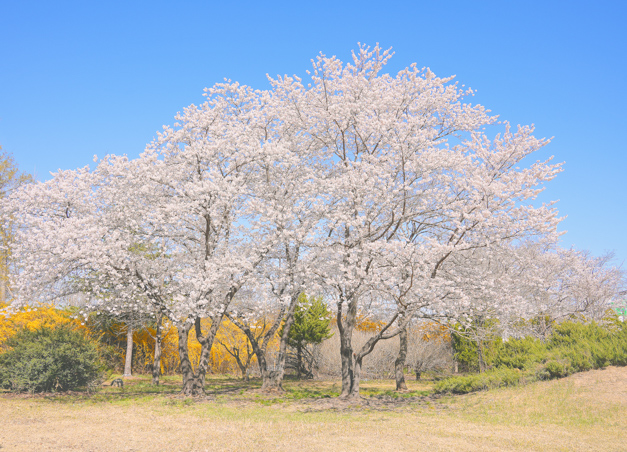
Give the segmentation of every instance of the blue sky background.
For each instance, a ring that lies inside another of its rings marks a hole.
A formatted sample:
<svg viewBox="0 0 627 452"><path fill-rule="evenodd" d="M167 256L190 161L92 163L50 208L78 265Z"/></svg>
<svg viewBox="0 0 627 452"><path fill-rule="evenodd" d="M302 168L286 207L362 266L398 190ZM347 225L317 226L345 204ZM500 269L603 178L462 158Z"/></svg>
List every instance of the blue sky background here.
<svg viewBox="0 0 627 452"><path fill-rule="evenodd" d="M543 200L559 199L560 214L569 216L562 224L564 246L590 250L596 255L615 250L617 265L627 260L627 176L627 111L627 2L617 1L453 1L441 2L400 1L233 2L117 2L0 0L0 145L15 158L20 168L46 181L56 169L71 169L91 164L93 155L124 154L136 158L163 124L172 124L174 115L189 104L203 102L202 90L226 77L262 89L269 87L265 75L296 74L304 77L312 59L320 52L347 60L358 42L392 48L396 53L386 70L392 73L415 62L441 76L456 75L459 82L478 90L473 100L513 124L535 124L537 136L556 138L537 157L555 156L556 161L565 161L565 171L548 185Z"/></svg>

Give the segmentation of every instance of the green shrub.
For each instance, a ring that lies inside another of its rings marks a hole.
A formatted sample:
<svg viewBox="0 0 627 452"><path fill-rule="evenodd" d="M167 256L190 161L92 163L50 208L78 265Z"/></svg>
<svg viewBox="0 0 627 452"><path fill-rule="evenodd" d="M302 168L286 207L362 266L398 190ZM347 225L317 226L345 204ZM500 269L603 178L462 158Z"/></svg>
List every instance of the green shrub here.
<svg viewBox="0 0 627 452"><path fill-rule="evenodd" d="M610 329L602 326L595 322L587 323L574 322L570 321L557 324L547 342L550 347L567 346L578 344L583 344L587 342L598 342L607 339L611 334Z"/></svg>
<svg viewBox="0 0 627 452"><path fill-rule="evenodd" d="M591 349L590 348L590 343L586 341L583 341L579 343L574 343L569 347L561 347L558 349L554 349L554 355L564 359L568 362L575 372L580 372L590 370L595 368Z"/></svg>
<svg viewBox="0 0 627 452"><path fill-rule="evenodd" d="M435 391L439 393L446 392L460 394L478 391L481 390L518 385L523 375L521 372L515 369L502 368L500 369L493 369L483 373L454 377L443 380L435 384Z"/></svg>
<svg viewBox="0 0 627 452"><path fill-rule="evenodd" d="M616 321L604 324L572 322L557 324L546 342L530 337L509 340L501 343L496 342L496 349L493 369L485 373L447 379L436 384L436 392L464 393L497 387L514 385L522 381L527 382L565 377L573 373L615 365L622 366L627 365L627 324Z"/></svg>
<svg viewBox="0 0 627 452"><path fill-rule="evenodd" d="M545 351L545 345L538 339L529 336L524 338L518 339L513 338L499 344L497 355L494 361L496 367L503 367L514 368L522 370L528 368L531 364L540 360L539 358Z"/></svg>
<svg viewBox="0 0 627 452"><path fill-rule="evenodd" d="M550 379L564 377L570 374L569 373L570 366L566 363L560 362L555 360L552 360L545 363L544 367Z"/></svg>
<svg viewBox="0 0 627 452"><path fill-rule="evenodd" d="M457 333L453 333L451 336L453 349L455 358L462 372L475 372L479 370L479 363L478 359L477 346L475 342Z"/></svg>
<svg viewBox="0 0 627 452"><path fill-rule="evenodd" d="M627 326L623 325L623 329L609 339L607 347L608 349L609 361L611 365L622 366L627 366Z"/></svg>
<svg viewBox="0 0 627 452"><path fill-rule="evenodd" d="M14 391L44 392L57 391L66 391L86 386L98 379L102 372L97 344L80 332L66 326L62 326L55 329L46 327L41 328L34 331L24 330L20 331L7 341L8 350L0 355L0 387Z"/></svg>
<svg viewBox="0 0 627 452"><path fill-rule="evenodd" d="M482 319L465 326L458 324L454 325L454 330L451 335L453 349L455 358L462 372L474 372L480 370L479 351L481 349L484 364L487 368L494 366L497 351L503 339L498 335L498 322L494 319Z"/></svg>

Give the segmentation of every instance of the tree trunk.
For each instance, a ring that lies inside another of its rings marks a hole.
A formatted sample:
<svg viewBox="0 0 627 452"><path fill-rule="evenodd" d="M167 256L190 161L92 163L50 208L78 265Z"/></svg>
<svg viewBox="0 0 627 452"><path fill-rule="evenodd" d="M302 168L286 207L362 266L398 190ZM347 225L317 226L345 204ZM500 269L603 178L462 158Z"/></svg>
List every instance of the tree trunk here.
<svg viewBox="0 0 627 452"><path fill-rule="evenodd" d="M266 368L262 373L262 378L263 380L261 390L267 392L284 392L284 388L282 387L282 383L284 375L284 358L279 357L276 363L275 368L271 370L267 368L267 362L264 361Z"/></svg>
<svg viewBox="0 0 627 452"><path fill-rule="evenodd" d="M197 333L200 329L200 318L196 318L196 331L197 331L196 337L201 346L201 350L199 362L194 376L196 381L195 386L200 389L192 395L204 395L205 378L210 358L210 354L214 337L204 336Z"/></svg>
<svg viewBox="0 0 627 452"><path fill-rule="evenodd" d="M195 390L196 388L193 369L189 356L188 343L189 332L192 324L186 323L184 324L177 324L178 342L178 348L180 364L180 369L183 380L182 394L187 395L195 395Z"/></svg>
<svg viewBox="0 0 627 452"><path fill-rule="evenodd" d="M259 338L255 337L248 325L243 324L237 319L233 317L231 320L247 337L252 347L254 353L257 358L257 361L262 378L262 391L283 391L281 384L282 376L276 375L276 371L269 371L266 358L267 339L260 343ZM274 330L272 327L270 331Z"/></svg>
<svg viewBox="0 0 627 452"><path fill-rule="evenodd" d="M284 358L281 357L281 353L279 353L279 358L275 369L270 370L267 362L266 349L265 344L259 345L258 340L252 343L254 353L256 356L262 378L262 385L261 390L265 392L284 392L282 384L284 373L284 368L281 364L282 360L284 364Z"/></svg>
<svg viewBox="0 0 627 452"><path fill-rule="evenodd" d="M283 378L284 374L283 369L279 369L277 365L277 369L272 370L268 370L262 375L263 379L261 390L265 392L284 392L282 385Z"/></svg>
<svg viewBox="0 0 627 452"><path fill-rule="evenodd" d="M297 348L297 379L299 380L301 379L302 359L302 344L299 342L296 348Z"/></svg>
<svg viewBox="0 0 627 452"><path fill-rule="evenodd" d="M368 340L361 348L358 353L354 353L352 346L352 330L356 323L356 303L349 307L346 317L346 325L341 320L341 306L338 306L338 326L340 331L342 367L342 391L339 398L359 398L359 394L360 378L363 358L372 352L376 343L383 339L388 339L400 333L402 329L406 328L406 324L400 325L398 329L391 333L384 334L398 318L398 313L375 335ZM350 329L351 335L347 334Z"/></svg>
<svg viewBox="0 0 627 452"><path fill-rule="evenodd" d="M243 364L243 363L239 357L236 357L236 361L240 370L242 374L242 379L247 382L249 381L248 370L248 366Z"/></svg>
<svg viewBox="0 0 627 452"><path fill-rule="evenodd" d="M479 366L479 372L483 374L486 370L486 366L483 354L483 348L482 344L480 340L478 340L477 343L477 350Z"/></svg>
<svg viewBox="0 0 627 452"><path fill-rule="evenodd" d="M162 343L162 321L164 315L160 314L157 321L155 339L154 359L153 363L152 376L152 385L159 385L159 383L161 372L161 365Z"/></svg>
<svg viewBox="0 0 627 452"><path fill-rule="evenodd" d="M184 381L183 387L180 394L191 397L195 397L202 396L206 394L204 388L204 378L200 378L192 373L192 377Z"/></svg>
<svg viewBox="0 0 627 452"><path fill-rule="evenodd" d="M279 351L275 369L267 374L267 381L265 378L261 388L267 391L272 391L285 392L282 386L285 370L285 364L287 351L287 347L290 329L294 322L294 315L298 302L299 297L301 293L300 289L294 291L291 297L290 303L283 319L283 328L279 346ZM279 324L277 324L278 329Z"/></svg>
<svg viewBox="0 0 627 452"><path fill-rule="evenodd" d="M363 359L363 356L356 356L354 360L353 370L352 372L353 380L351 389L348 398L353 398L358 399L360 396L360 385L361 371Z"/></svg>
<svg viewBox="0 0 627 452"><path fill-rule="evenodd" d="M211 354L211 351L215 337L224 317L224 311L211 317L212 324L208 333L202 335L201 326L201 318L196 318L195 322L196 336L201 345L201 351L199 363L195 376L195 390L192 395L204 395L205 378Z"/></svg>
<svg viewBox="0 0 627 452"><path fill-rule="evenodd" d="M265 392L271 392L275 391L278 392L283 391L282 383L276 370L270 370L267 363L265 347L260 347L258 343L253 343L253 349L256 355L262 378L262 385L261 390Z"/></svg>
<svg viewBox="0 0 627 452"><path fill-rule="evenodd" d="M181 392L183 395L195 397L205 395L204 385L205 379L205 374L200 371L200 364L196 374L193 370L189 356L187 341L190 326L185 326L179 334L179 356L181 364L180 368L183 378L183 384ZM204 348L201 342L201 357ZM181 345L183 340L185 341L185 345Z"/></svg>
<svg viewBox="0 0 627 452"><path fill-rule="evenodd" d="M131 326L127 324L127 344L125 362L124 372L123 376L128 377L132 376L132 365L133 343L133 330Z"/></svg>
<svg viewBox="0 0 627 452"><path fill-rule="evenodd" d="M183 383L182 394L188 396L200 396L205 395L205 378L208 367L212 345L222 320L224 313L222 312L211 317L212 322L209 333L203 334L201 328L201 318L196 318L194 323L196 334L196 338L201 345L201 350L199 363L195 373L193 370L189 356L187 341L191 327L190 322L183 325L177 325L179 340L179 354L181 365L180 369L183 376Z"/></svg>
<svg viewBox="0 0 627 452"><path fill-rule="evenodd" d="M248 370L250 365L251 359L251 352L247 344L246 346L247 354L247 358L245 364L242 359L240 349L237 347L229 348L229 346L221 342L218 344L222 345L226 352L230 354L236 361L237 364L240 369L242 376L243 381L249 381L249 375Z"/></svg>
<svg viewBox="0 0 627 452"><path fill-rule="evenodd" d="M342 388L340 398L347 398L352 394L354 381L354 365L353 358L354 356L352 344L352 336L356 323L357 305L357 301L353 299L348 302L348 308L346 314L346 318L342 320L342 313L341 306L344 300L341 300L338 304L337 324L340 335L341 373L342 381Z"/></svg>
<svg viewBox="0 0 627 452"><path fill-rule="evenodd" d="M396 391L407 391L408 389L405 381L404 374L404 369L406 360L408 344L407 346L407 329L403 328L400 333L400 340L399 353L397 358L395 361L395 369L396 387Z"/></svg>

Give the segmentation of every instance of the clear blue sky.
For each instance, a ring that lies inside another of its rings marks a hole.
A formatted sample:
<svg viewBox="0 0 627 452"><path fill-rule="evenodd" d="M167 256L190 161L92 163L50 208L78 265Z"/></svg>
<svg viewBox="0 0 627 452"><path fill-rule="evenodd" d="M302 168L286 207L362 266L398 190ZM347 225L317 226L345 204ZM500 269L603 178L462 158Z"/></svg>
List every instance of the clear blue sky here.
<svg viewBox="0 0 627 452"><path fill-rule="evenodd" d="M556 137L538 158L554 155L556 160L565 162L565 171L549 184L543 199L559 199L560 214L569 216L560 227L567 231L562 244L599 253L615 250L618 264L627 260L626 214L627 171L627 1L450 1L442 2L398 1L232 2L130 2L0 0L0 146L13 154L20 168L46 181L51 170L76 168L92 163L92 156L113 153L136 157L164 124L172 124L175 113L191 103L202 103L202 90L226 77L261 89L268 87L265 74L296 74L304 77L312 59L320 52L347 60L358 42L394 48L395 55L387 69L393 72L414 62L429 67L439 76L456 75L460 83L478 90L474 99L513 124L535 124L537 136Z"/></svg>

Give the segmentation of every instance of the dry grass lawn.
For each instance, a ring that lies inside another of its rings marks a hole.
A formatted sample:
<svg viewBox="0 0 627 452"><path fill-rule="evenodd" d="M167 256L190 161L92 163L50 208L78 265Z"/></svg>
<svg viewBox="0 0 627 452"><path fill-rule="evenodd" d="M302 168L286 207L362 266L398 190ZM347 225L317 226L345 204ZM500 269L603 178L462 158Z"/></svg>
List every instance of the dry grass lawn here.
<svg viewBox="0 0 627 452"><path fill-rule="evenodd" d="M134 393L132 384L117 392L114 387L92 397L77 395L56 397L0 396L0 412L3 420L0 435L1 451L262 451L427 451L502 451L623 451L627 450L627 368L610 367L572 376L563 380L535 383L528 386L432 400L416 396L410 403L394 402L385 391L392 383L370 382L364 386L380 397L367 397L361 406L346 405L332 398L269 398L253 390L235 388L225 396L217 392L206 400L183 399L167 394ZM288 393L302 395L302 391L330 391L330 382L286 383ZM426 389L425 383L411 382L411 389Z"/></svg>

